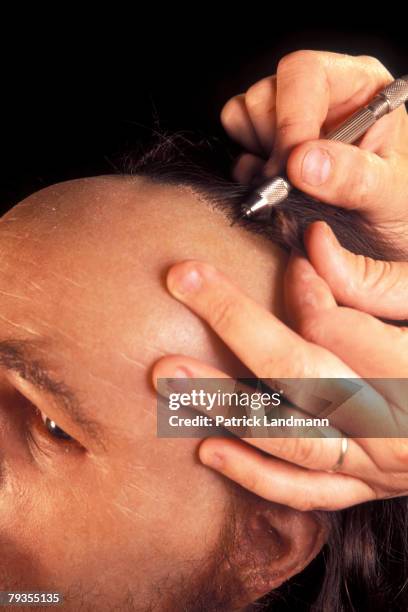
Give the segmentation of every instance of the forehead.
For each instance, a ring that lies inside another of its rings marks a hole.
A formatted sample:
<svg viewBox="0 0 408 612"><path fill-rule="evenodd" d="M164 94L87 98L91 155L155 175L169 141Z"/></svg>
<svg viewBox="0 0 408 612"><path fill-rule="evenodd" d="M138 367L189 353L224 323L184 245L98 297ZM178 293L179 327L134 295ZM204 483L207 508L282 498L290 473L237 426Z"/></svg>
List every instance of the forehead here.
<svg viewBox="0 0 408 612"><path fill-rule="evenodd" d="M101 407L120 394L122 403L133 405L140 392L151 399L152 392L147 380L147 370L159 356L168 352L190 352L196 350L205 359L215 353L207 332L197 319L182 306L169 297L164 287L165 272L172 263L188 256L204 257L211 240L212 231L200 236L204 220L209 214L208 208L184 190L153 186L141 180L110 177L102 177L60 184L34 194L10 211L0 222L0 339L15 338L36 341L48 364L72 386L93 395L99 394L98 402ZM215 222L206 220L208 228ZM223 221L218 214L216 224Z"/></svg>
<svg viewBox="0 0 408 612"><path fill-rule="evenodd" d="M151 399L153 395L146 370L162 355L168 353L185 353L211 362L217 367L225 367L225 349L195 316L166 293L164 279L171 264L189 257L210 261L235 278L254 297L271 306L271 273L275 264L271 258L271 245L262 244L259 239L230 226L220 211L212 210L187 189L154 185L140 178L98 177L59 184L30 196L0 220L0 339L11 337L38 341L44 348L48 362L74 387L98 397L99 406L107 405L120 394L124 405L128 402L132 405L140 392ZM239 253L244 251L246 265L244 269Z"/></svg>
<svg viewBox="0 0 408 612"><path fill-rule="evenodd" d="M143 190L132 189L125 181L110 179L89 179L54 186L30 197L7 214L0 222L0 256L3 262L0 273L1 309L5 320L7 311L13 315L10 325L32 334L47 335L47 328L54 337L70 339L79 346L91 343L96 332L100 342L121 339L132 309L132 320L137 324L142 316L146 300L141 298L144 287L151 300L157 300L160 294L157 278L153 278L153 266L146 266L146 242L154 241L154 236L149 236L137 221L136 206L143 202Z"/></svg>

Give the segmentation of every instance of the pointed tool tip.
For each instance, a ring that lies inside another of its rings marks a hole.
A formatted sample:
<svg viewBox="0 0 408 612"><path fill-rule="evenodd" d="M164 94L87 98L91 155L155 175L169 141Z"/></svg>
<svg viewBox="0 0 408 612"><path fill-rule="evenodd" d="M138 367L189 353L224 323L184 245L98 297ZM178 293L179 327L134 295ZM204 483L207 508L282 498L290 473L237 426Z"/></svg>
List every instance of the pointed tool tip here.
<svg viewBox="0 0 408 612"><path fill-rule="evenodd" d="M234 226L235 225L240 221L250 218L250 216L252 215L248 214L248 209L246 208L243 210L242 210L240 214L234 219L230 225L230 227Z"/></svg>

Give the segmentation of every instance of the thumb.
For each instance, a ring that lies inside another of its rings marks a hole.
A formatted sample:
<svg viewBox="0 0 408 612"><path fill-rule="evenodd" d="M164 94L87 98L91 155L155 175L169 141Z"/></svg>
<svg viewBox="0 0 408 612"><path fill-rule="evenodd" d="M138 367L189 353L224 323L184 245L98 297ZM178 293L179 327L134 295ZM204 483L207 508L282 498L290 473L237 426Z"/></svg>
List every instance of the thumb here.
<svg viewBox="0 0 408 612"><path fill-rule="evenodd" d="M392 262L376 260L360 255L356 255L341 246L330 227L325 223L320 221L310 225L307 229L304 237L306 249L310 260L317 273L327 282L337 302L377 316L396 320L408 318L408 262Z"/></svg>
<svg viewBox="0 0 408 612"><path fill-rule="evenodd" d="M321 140L301 144L291 152L287 165L288 176L293 185L305 193L326 203L356 210L367 213L374 222L389 220L390 208L405 211L408 181L405 163L397 156L386 158L356 146L328 140Z"/></svg>

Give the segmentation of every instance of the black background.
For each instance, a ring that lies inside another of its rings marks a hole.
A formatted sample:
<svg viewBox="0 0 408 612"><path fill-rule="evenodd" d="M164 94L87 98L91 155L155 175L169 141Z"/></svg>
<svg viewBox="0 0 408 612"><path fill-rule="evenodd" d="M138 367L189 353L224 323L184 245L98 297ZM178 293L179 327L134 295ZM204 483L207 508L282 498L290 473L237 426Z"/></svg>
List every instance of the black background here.
<svg viewBox="0 0 408 612"><path fill-rule="evenodd" d="M5 45L2 55L1 144L0 206L4 210L30 193L51 183L77 177L114 171L112 161L119 152L134 148L141 141L147 140L157 116L162 127L171 130L197 130L213 134L221 132L219 113L224 102L233 95L242 92L258 79L275 72L278 60L286 53L299 49L317 49L377 56L396 77L408 72L408 45L401 20L394 15L389 24L382 18L371 24L363 22L334 25L335 19L320 20L300 18L295 7L285 15L264 14L260 8L242 7L228 8L231 14L221 22L215 12L204 19L200 7L191 9L184 21L169 18L158 5L149 16L123 13L116 19L106 12L102 24L96 14L86 20L61 13L40 27L30 24L30 16L26 16L25 27L20 26Z"/></svg>

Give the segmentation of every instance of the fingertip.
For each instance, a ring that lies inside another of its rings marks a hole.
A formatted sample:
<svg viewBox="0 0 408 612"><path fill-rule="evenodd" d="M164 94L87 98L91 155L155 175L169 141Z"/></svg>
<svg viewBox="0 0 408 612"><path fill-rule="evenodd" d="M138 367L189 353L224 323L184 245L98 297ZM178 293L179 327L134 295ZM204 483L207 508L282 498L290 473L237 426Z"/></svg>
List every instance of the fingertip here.
<svg viewBox="0 0 408 612"><path fill-rule="evenodd" d="M198 455L201 462L208 467L210 467L218 471L222 471L225 466L225 454L221 450L217 444L214 446L213 441L215 440L207 439L200 444L198 451Z"/></svg>
<svg viewBox="0 0 408 612"><path fill-rule="evenodd" d="M167 288L174 297L181 299L186 297L186 295L196 292L202 287L206 265L201 262L193 260L186 260L172 265L167 272L166 281Z"/></svg>
<svg viewBox="0 0 408 612"><path fill-rule="evenodd" d="M263 168L265 161L261 158L250 153L243 153L238 158L234 164L232 174L233 179L242 184L248 185L254 182L255 177L258 175L261 177L263 173Z"/></svg>
<svg viewBox="0 0 408 612"><path fill-rule="evenodd" d="M333 249L340 246L338 240L329 224L323 220L319 220L312 223L307 227L304 233L304 242L306 250L309 256L319 253L320 257L322 256L322 251L326 253Z"/></svg>
<svg viewBox="0 0 408 612"><path fill-rule="evenodd" d="M168 379L176 380L179 379L184 380L194 378L194 373L193 368L190 367L190 358L182 355L169 355L161 358L151 367L151 378L154 389L161 395L165 395L172 390L168 388ZM167 383L165 387L158 380L167 379Z"/></svg>
<svg viewBox="0 0 408 612"><path fill-rule="evenodd" d="M157 360L153 366L152 374L160 378L190 378L194 377L193 371L194 365L191 358L181 355L165 355Z"/></svg>
<svg viewBox="0 0 408 612"><path fill-rule="evenodd" d="M227 101L223 106L220 112L220 119L222 126L223 124L224 129L228 129L230 127L230 123L235 119L235 114L241 110L242 102L242 97L236 96Z"/></svg>

